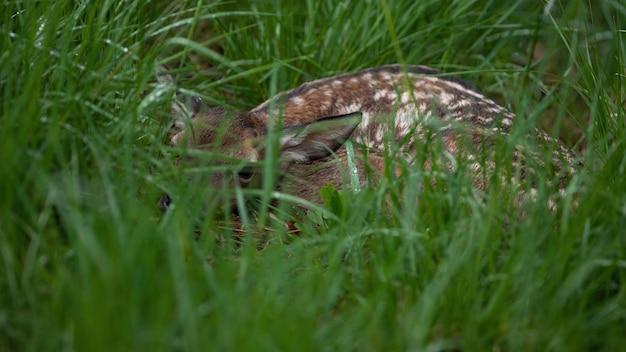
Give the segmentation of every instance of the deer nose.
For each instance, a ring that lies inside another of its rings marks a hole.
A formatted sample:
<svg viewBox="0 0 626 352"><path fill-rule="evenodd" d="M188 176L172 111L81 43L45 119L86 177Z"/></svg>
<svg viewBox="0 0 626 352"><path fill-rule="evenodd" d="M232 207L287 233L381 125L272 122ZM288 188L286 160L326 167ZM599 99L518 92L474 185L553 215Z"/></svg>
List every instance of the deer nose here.
<svg viewBox="0 0 626 352"><path fill-rule="evenodd" d="M163 212L167 211L171 203L171 198L167 195L163 195L159 200L158 204L160 208Z"/></svg>

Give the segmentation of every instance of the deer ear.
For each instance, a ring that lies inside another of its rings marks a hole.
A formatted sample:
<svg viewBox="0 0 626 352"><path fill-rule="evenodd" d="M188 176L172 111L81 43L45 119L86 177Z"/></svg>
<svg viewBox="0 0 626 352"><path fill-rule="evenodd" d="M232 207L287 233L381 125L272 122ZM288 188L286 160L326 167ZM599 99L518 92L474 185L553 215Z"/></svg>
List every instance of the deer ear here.
<svg viewBox="0 0 626 352"><path fill-rule="evenodd" d="M322 118L312 122L302 125L284 128L281 140L281 157L287 159L302 161L314 161L327 157L342 146L345 141L349 138L362 119L362 112L358 112L349 114Z"/></svg>
<svg viewBox="0 0 626 352"><path fill-rule="evenodd" d="M167 73L169 69L165 66L160 66L156 68L157 79L160 85L165 89L170 91L174 90L174 96L170 108L170 114L173 118L172 125L168 134L172 136L183 130L190 120L193 117L199 113L203 106L202 99L196 96L191 96L178 87L173 76Z"/></svg>

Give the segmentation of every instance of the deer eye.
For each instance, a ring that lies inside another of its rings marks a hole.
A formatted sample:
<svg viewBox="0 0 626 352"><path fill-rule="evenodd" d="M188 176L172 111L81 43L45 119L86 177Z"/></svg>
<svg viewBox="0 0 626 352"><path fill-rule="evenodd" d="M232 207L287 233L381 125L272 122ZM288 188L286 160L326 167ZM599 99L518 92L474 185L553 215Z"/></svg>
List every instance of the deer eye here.
<svg viewBox="0 0 626 352"><path fill-rule="evenodd" d="M255 173L255 168L251 166L245 166L238 170L238 176L241 182L249 183L252 179Z"/></svg>

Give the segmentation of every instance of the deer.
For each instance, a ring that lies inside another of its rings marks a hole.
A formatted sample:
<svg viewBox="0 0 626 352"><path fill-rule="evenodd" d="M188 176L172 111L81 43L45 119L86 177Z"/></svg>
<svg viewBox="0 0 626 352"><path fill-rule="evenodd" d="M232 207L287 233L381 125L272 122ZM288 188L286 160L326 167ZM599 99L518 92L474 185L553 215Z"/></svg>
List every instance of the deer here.
<svg viewBox="0 0 626 352"><path fill-rule="evenodd" d="M243 189L260 188L263 183L263 168L258 166L266 159L267 138L273 133L277 136L279 170L276 182L276 191L290 194L313 203L320 203L320 188L331 183L338 189L345 187L345 171L350 167L357 170L359 184L366 187L369 181L363 176L365 168L377 178L382 176L385 160L381 156L390 143L402 141L398 158L413 159L420 143L427 143L433 128L438 132L445 152L453 156L465 155L471 159L477 153L490 152L492 136L507 136L516 117L514 113L502 106L462 79L444 74L437 70L426 66L391 64L311 81L276 95L249 111L234 111L223 107L205 108L199 98L193 98L192 110L174 100L171 111L175 119L172 129L170 145L195 150L215 150L227 157L202 162L216 165L231 164L243 165L236 170L216 171L206 176L205 185L210 188ZM530 131L537 139L553 146L553 168L570 177L576 170L574 152L538 128ZM488 184L488 173L479 162L474 162L469 169L475 172L475 187L484 191ZM512 160L521 171L522 176L531 174L521 150L515 149ZM359 150L366 150L369 157L352 160L346 146L349 143ZM167 210L173 200L167 194L158 201L163 211ZM427 170L433 167L433 160L425 160L422 167ZM172 78L166 75L164 80L171 82Z"/></svg>

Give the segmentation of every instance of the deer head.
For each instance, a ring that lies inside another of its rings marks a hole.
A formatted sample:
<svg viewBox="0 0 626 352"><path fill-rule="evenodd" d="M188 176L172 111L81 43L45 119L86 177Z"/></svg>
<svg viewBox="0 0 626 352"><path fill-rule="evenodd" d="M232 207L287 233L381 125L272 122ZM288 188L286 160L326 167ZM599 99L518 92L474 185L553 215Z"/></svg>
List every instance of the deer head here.
<svg viewBox="0 0 626 352"><path fill-rule="evenodd" d="M323 184L340 182L342 172L338 169L343 163L325 163L334 157L345 158L345 154L338 151L360 123L363 115L358 112L344 115L323 117L303 124L283 126L280 116L276 116L274 126L269 126L250 112L239 112L221 108L202 109L195 98L195 102L191 114L176 101L171 110L176 117L170 145L194 150L193 156L189 155L179 160L179 164L199 166L224 166L218 171L213 171L203 177L203 184L212 189L260 188L263 180L262 165L267 153L268 139L272 129L277 138L279 175L278 188L288 190L296 195L309 200L317 201L317 192ZM168 195L160 199L161 208L166 210L171 201ZM317 174L315 179L305 171L314 167L325 172ZM294 186L294 178L307 181L299 186ZM208 152L212 156L202 157L197 154L202 151Z"/></svg>

